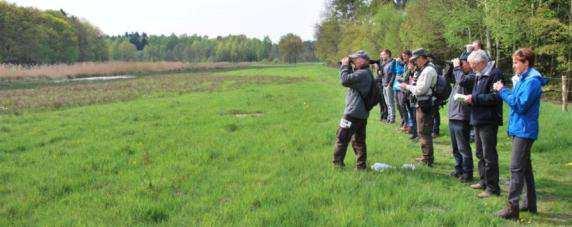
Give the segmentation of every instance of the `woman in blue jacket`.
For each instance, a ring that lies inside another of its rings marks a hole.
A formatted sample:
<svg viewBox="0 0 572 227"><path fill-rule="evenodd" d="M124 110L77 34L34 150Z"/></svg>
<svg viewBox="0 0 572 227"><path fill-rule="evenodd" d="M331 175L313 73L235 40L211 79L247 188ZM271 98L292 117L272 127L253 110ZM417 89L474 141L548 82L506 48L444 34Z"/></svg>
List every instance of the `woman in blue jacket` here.
<svg viewBox="0 0 572 227"><path fill-rule="evenodd" d="M497 213L497 216L507 219L519 220L519 211L528 211L532 213L537 213L536 195L535 186L531 161L531 148L538 135L539 124L538 122L540 106L540 100L542 93L542 88L548 81L533 67L535 58L533 51L529 48L521 48L512 55L513 61L513 67L515 74L513 78L513 89L511 90L503 86L502 82L498 82L494 84L493 89L499 91L500 98L508 105L510 109L508 129L508 135L513 138L510 168L511 175L508 198L508 203L506 207ZM526 195L521 206L519 208L519 198L522 192L524 186L526 189Z"/></svg>

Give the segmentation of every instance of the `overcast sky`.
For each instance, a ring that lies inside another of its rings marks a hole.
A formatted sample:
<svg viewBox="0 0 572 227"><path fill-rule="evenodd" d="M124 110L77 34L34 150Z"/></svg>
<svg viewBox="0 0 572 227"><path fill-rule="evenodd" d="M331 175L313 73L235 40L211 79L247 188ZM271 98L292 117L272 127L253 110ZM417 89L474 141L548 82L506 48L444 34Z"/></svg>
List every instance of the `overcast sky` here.
<svg viewBox="0 0 572 227"><path fill-rule="evenodd" d="M98 27L105 33L111 35L121 34L133 31L146 32L150 34L192 34L207 35L211 37L224 36L231 34L244 34L250 37L263 38L266 34L276 43L282 35L290 32L299 35L305 40L313 40L314 28L315 24L319 22L321 13L325 5L325 0L158 0L154 1L150 0L6 0L21 6L31 6L41 9L63 9L70 14L86 19Z"/></svg>

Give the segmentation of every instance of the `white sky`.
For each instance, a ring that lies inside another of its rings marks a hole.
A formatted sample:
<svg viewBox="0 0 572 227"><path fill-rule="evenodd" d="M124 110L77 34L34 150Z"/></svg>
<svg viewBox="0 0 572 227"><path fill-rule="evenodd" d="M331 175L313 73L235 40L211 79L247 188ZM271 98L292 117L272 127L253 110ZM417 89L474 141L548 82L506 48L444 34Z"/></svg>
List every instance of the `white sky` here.
<svg viewBox="0 0 572 227"><path fill-rule="evenodd" d="M244 34L250 37L263 38L266 34L276 43L281 36L291 32L300 36L305 40L313 40L314 28L315 24L319 22L321 13L324 9L326 0L185 0L160 0L156 1L148 0L7 0L7 2L15 3L19 6L30 6L41 9L62 9L68 13L87 20L102 30L105 34L114 35L137 31L152 34L189 34L208 35L209 37L224 36L231 34Z"/></svg>

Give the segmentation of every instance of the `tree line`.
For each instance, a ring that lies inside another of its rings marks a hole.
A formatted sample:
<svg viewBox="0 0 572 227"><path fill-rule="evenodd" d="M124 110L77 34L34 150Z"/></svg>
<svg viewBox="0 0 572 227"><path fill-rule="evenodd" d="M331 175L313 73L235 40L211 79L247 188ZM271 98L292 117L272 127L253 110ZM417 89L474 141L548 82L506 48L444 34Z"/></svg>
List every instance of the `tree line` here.
<svg viewBox="0 0 572 227"><path fill-rule="evenodd" d="M72 15L68 15L65 11L46 10L44 11L29 7L21 7L0 0L0 63L28 65L117 60L124 61L174 61L197 62L243 62L276 61L291 63L317 61L314 53L315 41L303 41L298 35L290 34L283 35L278 43L273 43L268 36L262 39L245 37L245 35L231 35L212 38L198 35L149 35L145 33L133 32L117 36L108 36L86 21Z"/></svg>
<svg viewBox="0 0 572 227"><path fill-rule="evenodd" d="M537 66L544 74L556 76L569 74L572 67L571 57L572 49L570 37L570 13L572 9L568 0L523 0L519 1L507 0L394 0L329 0L320 23L316 26L316 55L323 61L333 63L357 48L363 49L376 56L383 47L398 53L405 49L426 48L441 60L452 59L460 54L465 45L475 40L481 40L493 59L506 71L510 71L512 52L521 47L532 47L537 54Z"/></svg>
<svg viewBox="0 0 572 227"><path fill-rule="evenodd" d="M103 33L99 29L88 22L80 19L75 16L69 15L63 10L58 11L52 10L42 11L32 8L17 7L16 5L0 1L0 62L14 64L36 64L69 63L81 61L104 61L108 59L108 50Z"/></svg>
<svg viewBox="0 0 572 227"><path fill-rule="evenodd" d="M113 36L108 38L107 42L110 52L110 59L114 60L163 61L211 62L247 62L270 61L279 61L291 63L315 61L318 59L314 56L314 41L303 41L299 36L292 34L288 34L282 37L278 44L273 43L269 37L265 37L261 40L256 38L249 38L244 35L231 35L223 37L209 38L208 36L190 35L148 35L144 33L141 34L137 33L127 33L121 36Z"/></svg>

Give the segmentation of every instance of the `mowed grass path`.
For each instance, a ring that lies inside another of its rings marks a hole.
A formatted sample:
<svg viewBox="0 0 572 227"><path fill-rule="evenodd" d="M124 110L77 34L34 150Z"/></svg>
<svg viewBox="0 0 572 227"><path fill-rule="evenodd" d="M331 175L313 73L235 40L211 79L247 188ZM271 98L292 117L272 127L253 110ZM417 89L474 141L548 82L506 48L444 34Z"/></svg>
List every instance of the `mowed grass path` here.
<svg viewBox="0 0 572 227"><path fill-rule="evenodd" d="M254 81L210 89L175 91L159 86L141 96L134 96L128 100L85 106L64 107L53 110L30 110L23 113L0 115L0 225L186 225L286 225L303 226L326 225L504 225L510 222L494 218L493 214L505 204L511 143L502 126L498 136L501 178L503 191L501 197L483 200L476 198L477 192L447 175L453 168L445 109L441 111L443 118L441 129L446 134L436 140L436 168L419 167L415 171L396 169L380 172L357 172L353 170L354 160L353 150L348 150L345 170L335 170L330 166L336 128L342 113L345 89L339 85L337 70L319 65L299 65L214 73L212 78L249 78ZM544 225L572 225L572 166L566 164L572 162L572 113L562 113L554 104L542 103L541 134L533 149L532 159L539 197L539 215L521 214L523 222ZM399 167L420 154L419 146L397 131L397 125L379 124L377 107L369 119L367 137L369 163L382 162ZM285 83L256 83L261 77L282 78L301 78ZM192 79L193 73L175 76Z"/></svg>

